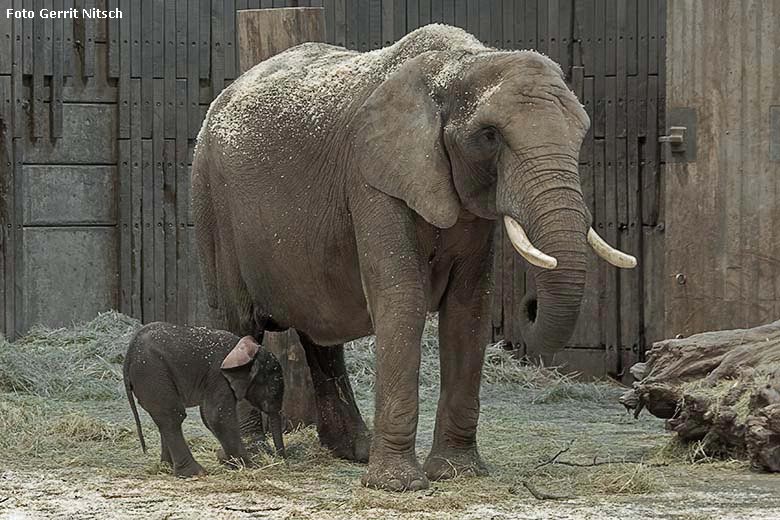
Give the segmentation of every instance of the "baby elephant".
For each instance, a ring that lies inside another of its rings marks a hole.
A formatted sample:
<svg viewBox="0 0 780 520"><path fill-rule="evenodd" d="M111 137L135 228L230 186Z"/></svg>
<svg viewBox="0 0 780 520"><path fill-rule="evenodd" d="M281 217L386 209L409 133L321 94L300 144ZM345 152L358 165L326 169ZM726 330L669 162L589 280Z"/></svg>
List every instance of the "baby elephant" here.
<svg viewBox="0 0 780 520"><path fill-rule="evenodd" d="M141 407L149 413L160 431L161 441L161 460L172 464L175 475L183 477L206 474L204 470L193 457L183 437L181 425L186 415L185 408L199 406L203 422L221 443L223 454L219 455L222 462L234 460L248 464L249 458L241 437L236 411L237 401L244 399L267 414L276 451L284 456L281 413L283 394L283 380L282 371L277 359L250 336L240 338L228 332L156 322L146 325L135 334L130 343L124 365L124 381L128 399L134 416L142 449L147 452L133 393Z"/></svg>

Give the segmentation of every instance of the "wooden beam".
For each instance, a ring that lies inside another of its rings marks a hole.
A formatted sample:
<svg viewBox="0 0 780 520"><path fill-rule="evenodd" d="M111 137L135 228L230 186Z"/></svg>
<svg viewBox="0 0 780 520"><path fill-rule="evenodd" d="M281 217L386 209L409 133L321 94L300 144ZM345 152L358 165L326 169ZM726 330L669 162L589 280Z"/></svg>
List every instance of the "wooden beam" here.
<svg viewBox="0 0 780 520"><path fill-rule="evenodd" d="M239 65L242 73L261 61L269 58L291 47L307 41L326 41L324 8L284 8L282 9L251 10L239 11L237 18L239 57ZM264 343L276 356L283 368L285 384L285 397L283 411L289 426L296 427L315 423L317 415L313 387L304 351L297 334L293 331L281 333L266 333Z"/></svg>

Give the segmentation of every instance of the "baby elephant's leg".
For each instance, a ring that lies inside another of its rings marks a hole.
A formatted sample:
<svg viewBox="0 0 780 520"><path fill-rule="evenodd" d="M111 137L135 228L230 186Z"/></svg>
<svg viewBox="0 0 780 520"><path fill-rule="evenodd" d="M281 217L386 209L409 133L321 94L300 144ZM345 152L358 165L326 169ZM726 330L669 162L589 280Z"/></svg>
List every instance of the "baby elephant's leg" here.
<svg viewBox="0 0 780 520"><path fill-rule="evenodd" d="M167 463L173 465L173 460L165 438L161 433L160 437L161 443L161 453L160 458L161 462Z"/></svg>
<svg viewBox="0 0 780 520"><path fill-rule="evenodd" d="M225 463L233 467L238 467L238 465L251 466L251 460L241 438L240 429L234 401L222 398L218 395L204 401L199 409L204 423L219 441L222 447L222 452L219 456L220 462Z"/></svg>
<svg viewBox="0 0 780 520"><path fill-rule="evenodd" d="M160 432L163 447L166 448L172 461L174 474L180 477L187 477L205 475L205 471L194 458L183 436L181 425L186 415L184 408L163 410L150 413Z"/></svg>

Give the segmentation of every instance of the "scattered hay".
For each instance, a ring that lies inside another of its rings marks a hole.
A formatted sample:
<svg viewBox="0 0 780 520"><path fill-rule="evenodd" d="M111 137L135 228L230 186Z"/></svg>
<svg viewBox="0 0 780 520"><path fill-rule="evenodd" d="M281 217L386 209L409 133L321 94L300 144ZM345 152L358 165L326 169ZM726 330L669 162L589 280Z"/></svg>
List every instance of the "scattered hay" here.
<svg viewBox="0 0 780 520"><path fill-rule="evenodd" d="M358 517L408 516L421 518L444 513L457 517L486 504L512 509L513 505L535 501L521 483L527 481L548 494L577 497L646 494L664 488L664 470L651 462L635 464L625 460L651 460L652 448L667 439L654 419L630 420L613 403L612 384L584 383L553 368L528 366L497 345L488 347L484 372L482 414L479 431L481 452L491 471L491 477L433 483L430 489L415 493L396 494L362 488L358 482L366 466L335 459L320 445L314 427L296 430L285 436L288 458L283 460L260 448L253 457L253 467L230 469L217 462L218 441L204 428L196 411L190 410L183 431L194 455L210 475L184 483L171 475L171 468L159 462L159 439L153 422L141 411L150 453L142 454L121 384L120 365L126 345L139 322L115 313L107 313L86 324L55 330L38 329L14 344L4 343L0 349L0 437L0 467L25 468L96 475L108 482L125 479L160 491L167 501L214 500L218 497L258 497L262 506L229 502L237 511L299 503L324 517L343 515ZM424 457L430 445L438 391L438 324L434 315L426 326L422 347L420 420L418 456ZM373 414L374 338L368 338L349 344L347 358L360 408L369 424ZM606 464L592 467L557 465L538 466L562 448L562 441L577 438L577 444L566 455L566 461L591 461L596 454ZM621 443L628 438L642 440L630 449ZM687 463L681 457L674 464Z"/></svg>
<svg viewBox="0 0 780 520"><path fill-rule="evenodd" d="M122 378L121 367L130 337L140 325L138 321L116 312L106 312L89 322L65 328L49 329L42 327L33 328L26 336L11 344L4 340L0 340L0 391L19 392L46 397L76 400L108 400L117 398Z"/></svg>

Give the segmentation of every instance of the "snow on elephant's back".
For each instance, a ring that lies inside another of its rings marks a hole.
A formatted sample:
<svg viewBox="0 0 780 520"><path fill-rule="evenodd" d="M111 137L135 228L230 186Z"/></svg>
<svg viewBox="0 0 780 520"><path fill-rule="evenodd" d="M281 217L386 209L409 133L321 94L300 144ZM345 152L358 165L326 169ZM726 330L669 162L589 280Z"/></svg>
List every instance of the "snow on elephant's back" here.
<svg viewBox="0 0 780 520"><path fill-rule="evenodd" d="M326 131L334 119L352 107L356 108L367 96L371 89L400 67L404 62L424 52L435 50L458 50L473 52L490 50L473 36L462 29L439 24L431 24L413 31L391 46L369 52L362 53L323 43L305 43L292 48L254 66L223 91L211 104L198 137L200 143L207 133L226 149L240 150L242 146L262 141L264 132L274 134L282 130L290 137L316 137ZM445 77L451 79L457 75L457 71L451 69ZM301 125L300 121L308 121L309 125Z"/></svg>

